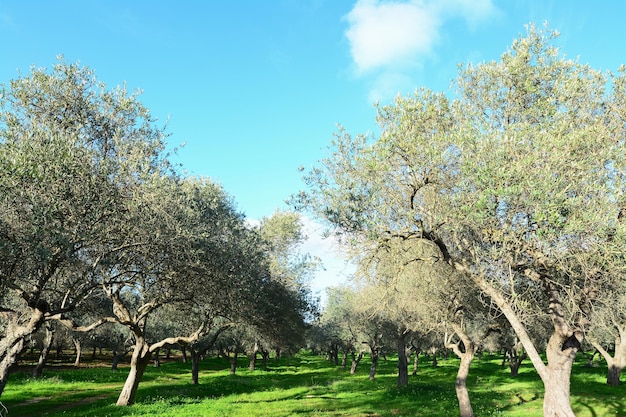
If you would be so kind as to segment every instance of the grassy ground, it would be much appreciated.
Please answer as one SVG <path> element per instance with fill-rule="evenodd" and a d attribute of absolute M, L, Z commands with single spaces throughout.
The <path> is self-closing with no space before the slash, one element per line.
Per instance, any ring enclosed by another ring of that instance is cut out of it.
<path fill-rule="evenodd" d="M 139 387 L 136 404 L 130 407 L 118 407 L 114 405 L 125 379 L 127 369 L 123 368 L 116 372 L 108 368 L 48 369 L 42 379 L 32 380 L 25 371 L 13 374 L 0 400 L 8 410 L 8 417 L 29 416 L 111 417 L 126 416 L 288 416 L 349 417 L 424 416 L 458 416 L 454 384 L 458 359 L 441 360 L 437 369 L 422 363 L 417 376 L 411 377 L 408 387 L 396 387 L 396 364 L 391 360 L 381 363 L 375 381 L 368 381 L 369 363 L 364 359 L 355 376 L 320 357 L 302 353 L 295 358 L 285 358 L 278 362 L 272 362 L 267 370 L 248 371 L 243 360 L 235 376 L 229 375 L 227 361 L 213 357 L 201 363 L 200 385 L 191 385 L 190 365 L 177 362 L 164 363 L 160 368 L 149 367 Z M 525 417 L 542 415 L 542 385 L 530 364 L 522 367 L 519 377 L 511 378 L 508 369 L 501 368 L 499 359 L 485 356 L 482 361 L 474 360 L 468 382 L 473 408 L 477 416 L 510 416 Z M 626 386 L 608 387 L 605 383 L 605 368 L 587 368 L 577 362 L 572 376 L 572 405 L 578 416 L 626 416 Z M 0 405 L 0 415 L 7 414 Z"/>

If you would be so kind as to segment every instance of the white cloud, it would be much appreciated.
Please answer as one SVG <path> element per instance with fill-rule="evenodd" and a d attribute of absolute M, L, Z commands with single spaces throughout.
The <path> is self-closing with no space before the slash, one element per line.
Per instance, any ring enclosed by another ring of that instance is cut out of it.
<path fill-rule="evenodd" d="M 319 292 L 319 294 L 324 300 L 325 290 L 327 287 L 340 285 L 346 282 L 355 269 L 354 265 L 348 262 L 348 257 L 345 252 L 340 243 L 333 236 L 324 237 L 323 234 L 324 227 L 308 217 L 303 215 L 302 217 L 303 231 L 307 238 L 301 248 L 302 253 L 308 253 L 321 259 L 324 269 L 320 269 L 316 274 L 311 283 L 311 287 L 314 292 Z"/>
<path fill-rule="evenodd" d="M 350 46 L 351 55 L 357 76 L 374 75 L 376 79 L 370 97 L 380 97 L 384 91 L 387 99 L 399 92 L 409 75 L 422 67 L 424 62 L 433 54 L 442 34 L 442 29 L 447 21 L 457 18 L 463 19 L 470 30 L 474 30 L 482 23 L 497 16 L 498 12 L 491 0 L 358 0 L 351 11 L 345 17 L 349 25 L 345 33 Z M 389 81 L 393 79 L 401 80 L 402 84 L 390 85 Z"/>
<path fill-rule="evenodd" d="M 310 283 L 313 293 L 319 295 L 323 304 L 325 301 L 325 291 L 328 287 L 341 285 L 346 283 L 355 270 L 355 266 L 348 261 L 348 256 L 340 242 L 334 236 L 324 237 L 324 226 L 309 217 L 305 215 L 301 215 L 302 231 L 306 238 L 299 249 L 300 253 L 314 256 L 320 259 L 323 265 L 315 274 Z M 257 227 L 261 224 L 261 220 L 250 218 L 246 218 L 245 222 L 250 227 Z"/>
<path fill-rule="evenodd" d="M 500 13 L 491 0 L 441 0 L 438 4 L 442 9 L 441 13 L 446 17 L 454 17 L 459 16 L 463 18 L 471 30 L 475 30 L 479 25 L 489 19 L 498 18 Z"/>
<path fill-rule="evenodd" d="M 346 33 L 351 48 L 351 52 L 358 74 L 377 68 L 392 65 L 409 65 L 414 58 L 429 53 L 438 36 L 439 19 L 434 9 L 416 3 L 380 2 L 376 0 L 363 0 L 358 2 L 347 17 L 350 26 Z"/>

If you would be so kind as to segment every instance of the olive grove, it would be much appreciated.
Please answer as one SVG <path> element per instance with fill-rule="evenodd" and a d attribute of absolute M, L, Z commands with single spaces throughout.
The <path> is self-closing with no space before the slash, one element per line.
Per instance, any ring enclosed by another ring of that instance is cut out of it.
<path fill-rule="evenodd" d="M 450 95 L 420 88 L 411 96 L 399 96 L 392 105 L 378 107 L 379 135 L 352 135 L 341 128 L 330 148 L 330 154 L 305 176 L 308 189 L 294 198 L 294 203 L 326 222 L 331 230 L 374 258 L 389 239 L 426 240 L 439 247 L 437 254 L 418 261 L 447 263 L 462 277 L 453 284 L 483 293 L 486 309 L 496 308 L 506 317 L 544 384 L 544 415 L 549 416 L 572 416 L 569 388 L 573 361 L 594 319 L 593 311 L 602 301 L 604 291 L 622 291 L 625 271 L 626 227 L 623 221 L 624 192 L 626 119 L 625 93 L 626 69 L 622 68 L 617 74 L 605 73 L 565 57 L 555 45 L 558 33 L 529 26 L 527 34 L 519 37 L 498 61 L 462 65 Z M 551 328 L 545 347 L 529 336 L 528 326 L 540 320 Z M 460 406 L 462 416 L 474 415 L 470 407 Z M 546 362 L 540 355 L 545 348 Z"/>
<path fill-rule="evenodd" d="M 163 131 L 154 126 L 147 110 L 122 87 L 108 92 L 88 69 L 59 62 L 51 72 L 33 68 L 30 74 L 14 80 L 3 91 L 0 107 L 0 285 L 2 296 L 0 312 L 6 334 L 0 341 L 0 394 L 5 386 L 9 369 L 22 349 L 25 338 L 40 328 L 46 321 L 60 319 L 79 306 L 100 285 L 96 269 L 102 258 L 125 248 L 118 238 L 127 234 L 124 216 L 132 201 L 131 197 L 142 179 L 168 168 L 160 156 L 163 148 Z"/>
<path fill-rule="evenodd" d="M 51 71 L 37 68 L 4 86 L 0 98 L 0 330 L 0 395 L 5 387 L 10 369 L 35 333 L 45 328 L 49 332 L 41 359 L 42 368 L 52 339 L 53 321 L 74 332 L 86 332 L 106 323 L 118 327 L 111 333 L 124 336 L 116 342 L 113 368 L 125 353 L 132 352 L 128 377 L 116 404 L 132 405 L 142 376 L 151 358 L 161 349 L 176 345 L 192 349 L 193 379 L 197 384 L 198 354 L 214 344 L 219 336 L 234 325 L 248 324 L 262 328 L 273 349 L 298 345 L 306 316 L 315 311 L 305 279 L 316 263 L 292 251 L 302 238 L 297 214 L 277 215 L 274 221 L 286 227 L 256 229 L 248 224 L 224 189 L 207 179 L 182 176 L 167 157 L 164 128 L 157 127 L 147 108 L 123 87 L 110 90 L 95 78 L 93 70 L 60 60 Z"/>

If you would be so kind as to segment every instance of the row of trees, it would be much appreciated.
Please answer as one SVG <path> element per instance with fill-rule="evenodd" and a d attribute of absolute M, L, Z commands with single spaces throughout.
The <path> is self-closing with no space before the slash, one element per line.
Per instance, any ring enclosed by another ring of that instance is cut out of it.
<path fill-rule="evenodd" d="M 616 383 L 624 366 L 626 234 L 626 194 L 626 68 L 622 67 L 617 74 L 604 73 L 564 57 L 553 44 L 558 33 L 530 26 L 526 35 L 516 40 L 498 61 L 461 66 L 450 95 L 419 88 L 411 97 L 399 96 L 392 105 L 378 107 L 379 136 L 354 135 L 340 129 L 326 157 L 304 177 L 309 189 L 294 197 L 294 205 L 317 216 L 354 249 L 360 277 L 376 283 L 374 291 L 388 294 L 391 320 L 399 337 L 407 330 L 423 331 L 441 324 L 457 336 L 448 339 L 448 344 L 462 359 L 456 384 L 461 416 L 473 415 L 464 380 L 478 345 L 505 318 L 544 383 L 544 416 L 574 416 L 570 405 L 569 382 L 573 361 L 584 340 L 592 341 L 605 356 L 610 368 L 609 382 Z M 609 334 L 616 348 L 613 358 L 605 348 Z M 549 329 L 548 338 L 536 338 L 536 328 Z M 375 341 L 372 336 L 369 348 L 375 353 Z M 367 312 L 374 319 L 377 309 Z"/>
<path fill-rule="evenodd" d="M 315 310 L 305 281 L 317 263 L 296 250 L 303 239 L 299 217 L 292 213 L 278 213 L 255 226 L 249 224 L 223 189 L 208 179 L 186 177 L 178 173 L 165 152 L 165 129 L 156 126 L 147 109 L 125 88 L 107 90 L 90 69 L 60 61 L 51 71 L 35 68 L 3 88 L 0 103 L 0 331 L 0 395 L 6 384 L 10 368 L 26 346 L 24 341 L 48 323 L 55 322 L 75 332 L 91 330 L 105 323 L 115 323 L 126 331 L 132 341 L 131 369 L 117 405 L 132 404 L 142 375 L 153 354 L 161 348 L 175 344 L 186 346 L 195 359 L 217 341 L 219 334 L 235 327 L 244 330 L 267 349 L 288 349 L 297 335 L 303 335 L 304 319 Z"/>

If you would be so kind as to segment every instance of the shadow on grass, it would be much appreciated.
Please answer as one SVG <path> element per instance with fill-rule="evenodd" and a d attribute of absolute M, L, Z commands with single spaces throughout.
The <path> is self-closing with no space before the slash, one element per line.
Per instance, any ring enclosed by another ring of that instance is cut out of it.
<path fill-rule="evenodd" d="M 332 365 L 323 358 L 306 354 L 270 363 L 267 370 L 249 371 L 243 359 L 235 375 L 229 375 L 223 359 L 210 358 L 201 363 L 200 385 L 191 384 L 190 364 L 168 363 L 159 368 L 148 368 L 139 387 L 136 404 L 131 407 L 116 407 L 114 404 L 126 376 L 124 369 L 112 375 L 110 370 L 89 370 L 65 371 L 56 377 L 63 381 L 94 383 L 93 390 L 61 392 L 59 398 L 47 398 L 36 404 L 18 404 L 8 401 L 12 416 L 36 415 L 93 416 L 209 416 L 232 415 L 261 416 L 373 416 L 381 417 L 404 416 L 440 416 L 459 415 L 454 385 L 458 362 L 454 359 L 441 361 L 438 368 L 422 366 L 407 387 L 396 387 L 396 363 L 391 360 L 381 363 L 375 381 L 368 381 L 369 363 L 364 360 L 356 375 L 350 375 L 348 371 Z M 517 378 L 511 378 L 508 370 L 501 367 L 498 360 L 487 358 L 472 365 L 468 385 L 475 414 L 482 416 L 542 416 L 542 383 L 530 365 L 522 368 Z M 606 376 L 600 371 L 577 369 L 573 376 L 572 403 L 577 413 L 587 416 L 625 416 L 622 387 L 617 387 L 622 391 L 612 391 L 599 382 Z M 27 389 L 29 381 L 25 378 L 23 388 Z M 599 409 L 598 398 L 603 404 Z"/>

